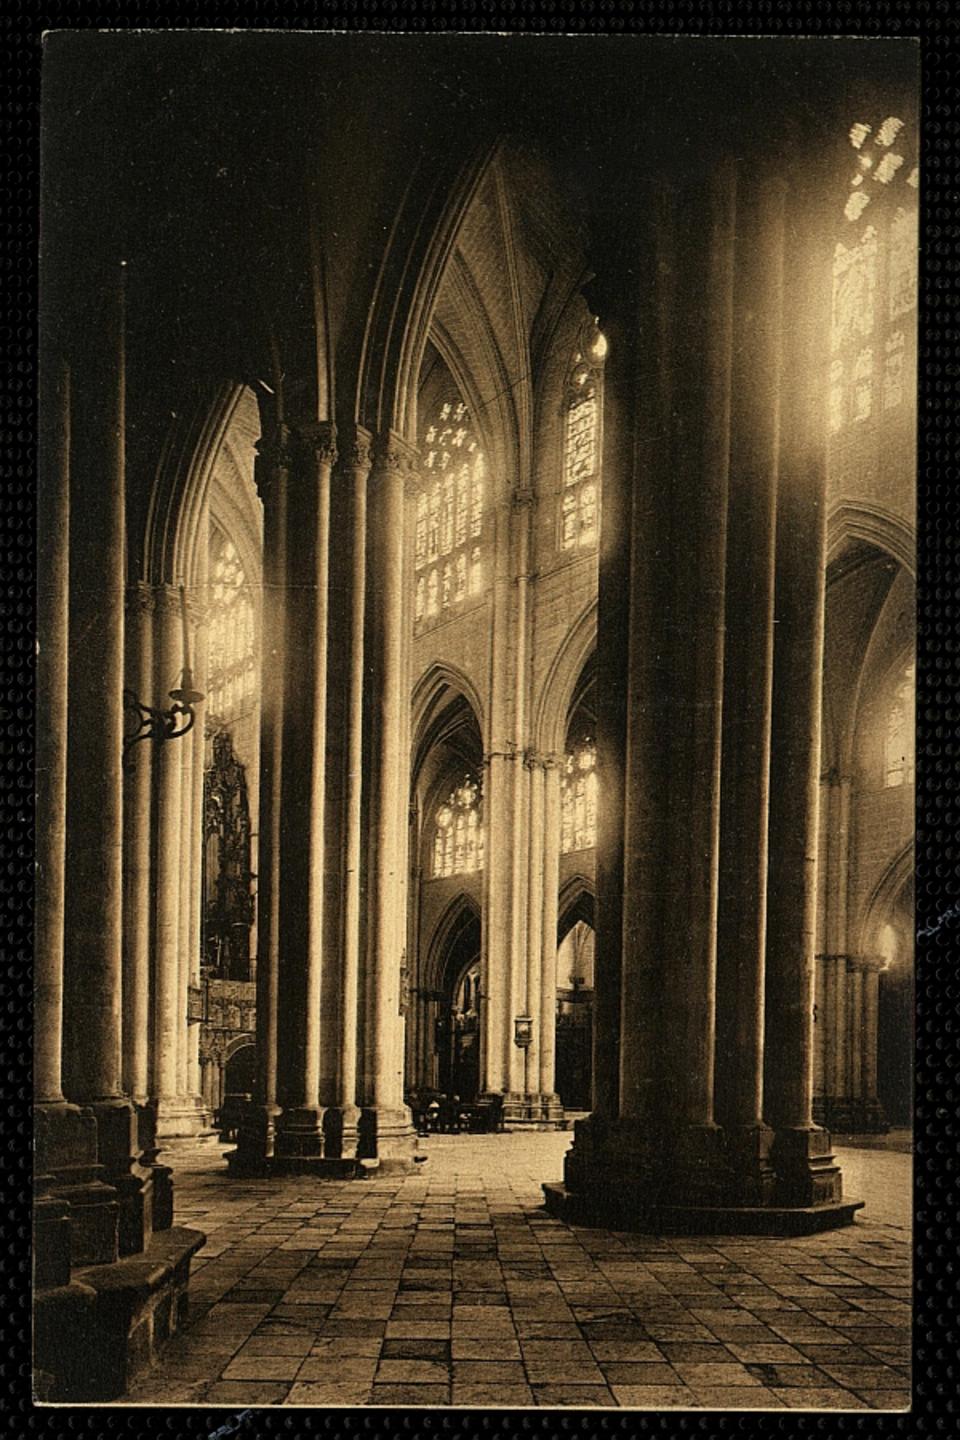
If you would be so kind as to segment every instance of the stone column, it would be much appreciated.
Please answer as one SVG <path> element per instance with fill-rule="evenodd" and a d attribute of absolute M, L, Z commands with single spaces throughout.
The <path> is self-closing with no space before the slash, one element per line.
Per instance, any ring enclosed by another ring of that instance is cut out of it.
<path fill-rule="evenodd" d="M 369 667 L 370 744 L 367 864 L 368 885 L 365 1005 L 365 1073 L 358 1153 L 361 1159 L 401 1164 L 411 1161 L 416 1141 L 403 1098 L 401 980 L 406 920 L 406 830 L 410 772 L 409 749 L 404 745 L 410 689 L 404 665 L 404 627 L 409 623 L 410 599 L 404 588 L 405 490 L 415 472 L 415 451 L 391 432 L 381 438 L 370 475 L 367 634 L 371 650 Z"/>
<path fill-rule="evenodd" d="M 528 752 L 524 759 L 524 765 L 529 777 L 529 806 L 526 855 L 527 870 L 526 889 L 527 910 L 524 928 L 526 948 L 525 1011 L 532 1019 L 533 1042 L 524 1055 L 525 1076 L 524 1087 L 532 1118 L 545 1119 L 540 1083 L 541 1061 L 543 1043 L 542 970 L 542 938 L 545 865 L 544 813 L 545 809 L 545 771 L 541 757 Z"/>
<path fill-rule="evenodd" d="M 121 1254 L 141 1249 L 149 1218 L 142 1180 L 130 1172 L 136 1145 L 134 1109 L 123 1094 L 121 1071 L 122 982 L 122 776 L 125 560 L 125 376 L 122 272 L 117 268 L 95 335 L 90 335 L 82 370 L 73 372 L 70 532 L 70 627 L 67 798 L 66 926 L 65 931 L 63 1077 L 66 1098 L 91 1109 L 96 1118 L 98 1157 L 107 1180 L 117 1188 L 121 1205 L 118 1237 Z"/>
<path fill-rule="evenodd" d="M 111 1260 L 117 1253 L 117 1193 L 102 1182 L 102 1169 L 98 1164 L 96 1122 L 91 1112 L 65 1101 L 62 1086 L 65 881 L 66 877 L 69 614 L 69 541 L 71 433 L 71 387 L 69 369 L 55 357 L 42 366 L 39 449 L 37 625 L 36 850 L 34 998 L 34 1279 L 37 1287 L 67 1285 L 72 1261 Z"/>
<path fill-rule="evenodd" d="M 846 972 L 847 1000 L 847 1093 L 850 1098 L 850 1123 L 853 1130 L 861 1129 L 863 1109 L 863 970 L 861 957 L 852 956 L 847 959 Z"/>
<path fill-rule="evenodd" d="M 800 186 L 792 194 L 788 224 L 791 242 L 785 277 L 784 355 L 776 559 L 775 629 L 766 970 L 765 1117 L 776 1131 L 773 1153 L 780 1204 L 800 1207 L 841 1200 L 841 1178 L 830 1151 L 829 1135 L 813 1123 L 812 1105 L 813 1008 L 825 570 L 826 470 L 824 359 L 829 344 L 830 264 L 829 230 L 808 193 Z"/>
<path fill-rule="evenodd" d="M 288 478 L 289 528 L 287 536 L 284 600 L 286 635 L 283 699 L 284 710 L 280 840 L 279 927 L 278 1097 L 283 1108 L 277 1123 L 275 1161 L 310 1162 L 323 1158 L 323 1107 L 320 1094 L 321 1052 L 321 1008 L 325 982 L 324 921 L 324 880 L 328 860 L 325 829 L 327 776 L 327 628 L 328 624 L 330 477 L 336 455 L 334 426 L 319 423 L 297 431 Z"/>
<path fill-rule="evenodd" d="M 358 1119 L 358 1013 L 361 957 L 364 728 L 365 605 L 367 528 L 367 489 L 372 458 L 370 433 L 358 427 L 344 450 L 342 464 L 346 521 L 338 551 L 341 581 L 336 617 L 344 631 L 343 776 L 341 818 L 342 850 L 341 883 L 341 960 L 338 1012 L 338 1104 L 341 1136 L 340 1153 L 345 1156 L 356 1152 Z"/>
<path fill-rule="evenodd" d="M 201 986 L 201 955 L 202 941 L 204 818 L 204 776 L 206 753 L 205 724 L 205 707 L 201 701 L 193 731 L 188 738 L 191 750 L 191 820 L 190 841 L 184 873 L 186 877 L 188 984 L 195 993 Z M 209 1135 L 211 1114 L 203 1098 L 200 1059 L 200 1021 L 193 1021 L 187 1025 L 186 1083 L 185 1090 L 189 1102 L 196 1106 L 198 1131 Z M 209 631 L 206 622 L 206 604 L 195 597 L 189 601 L 189 612 L 193 628 L 192 655 L 196 688 L 203 694 L 207 688 Z M 198 587 L 201 597 L 207 594 L 208 547 L 205 542 L 200 548 Z M 209 524 L 206 512 L 200 526 L 202 535 L 207 537 Z"/>
<path fill-rule="evenodd" d="M 861 1088 L 863 1108 L 863 1124 L 869 1131 L 884 1131 L 887 1127 L 878 1094 L 878 1028 L 879 1006 L 879 976 L 884 964 L 883 957 L 865 955 L 862 966 L 862 1077 Z"/>
<path fill-rule="evenodd" d="M 772 698 L 774 573 L 780 406 L 784 188 L 780 181 L 758 182 L 738 188 L 736 229 L 750 241 L 736 251 L 735 314 L 727 548 L 718 948 L 716 1087 L 717 1120 L 724 1126 L 737 1189 L 744 1204 L 761 1204 L 772 1197 L 773 1173 L 768 1157 L 773 1134 L 763 1123 L 763 1026 L 771 708 Z"/>
<path fill-rule="evenodd" d="M 148 740 L 137 744 L 131 753 L 134 765 L 154 765 L 155 866 L 153 940 L 151 1097 L 156 1115 L 156 1134 L 163 1150 L 165 1143 L 193 1133 L 184 1095 L 181 1056 L 186 1030 L 186 994 L 181 965 L 181 883 L 184 795 L 189 780 L 184 776 L 185 762 L 189 757 L 189 736 L 159 743 Z M 154 675 L 146 703 L 162 708 L 170 704 L 169 691 L 177 686 L 184 664 L 183 615 L 180 588 L 167 584 L 156 588 L 155 601 Z"/>
<path fill-rule="evenodd" d="M 256 1079 L 254 1099 L 239 1129 L 237 1149 L 227 1156 L 231 1171 L 242 1174 L 261 1173 L 268 1169 L 274 1155 L 277 1117 L 278 1013 L 279 1006 L 281 837 L 283 825 L 282 794 L 285 656 L 287 639 L 285 620 L 285 584 L 288 518 L 289 442 L 283 428 L 258 442 L 254 474 L 264 510 L 262 582 L 259 825 L 258 856 L 256 1010 Z"/>
<path fill-rule="evenodd" d="M 558 925 L 561 812 L 560 781 L 562 757 L 550 754 L 542 757 L 543 789 L 542 887 L 541 891 L 542 917 L 539 930 L 541 944 L 540 955 L 540 1064 L 539 1087 L 547 1119 L 562 1120 L 562 1109 L 555 1087 Z"/>
<path fill-rule="evenodd" d="M 148 741 L 133 746 L 124 764 L 123 948 L 123 1080 L 125 1090 L 136 1104 L 145 1105 L 150 1093 L 149 1056 L 151 897 L 151 828 L 152 758 Z M 154 598 L 151 588 L 140 582 L 128 587 L 126 623 L 126 684 L 138 697 L 152 701 Z"/>

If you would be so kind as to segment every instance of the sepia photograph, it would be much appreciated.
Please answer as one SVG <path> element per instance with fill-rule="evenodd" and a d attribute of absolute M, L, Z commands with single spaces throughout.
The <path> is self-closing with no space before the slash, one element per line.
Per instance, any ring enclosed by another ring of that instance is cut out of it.
<path fill-rule="evenodd" d="M 919 43 L 906 39 L 62 29 L 44 35 L 41 126 L 32 1393 L 37 1406 L 331 1409 L 903 1412 L 911 1409 Z"/>

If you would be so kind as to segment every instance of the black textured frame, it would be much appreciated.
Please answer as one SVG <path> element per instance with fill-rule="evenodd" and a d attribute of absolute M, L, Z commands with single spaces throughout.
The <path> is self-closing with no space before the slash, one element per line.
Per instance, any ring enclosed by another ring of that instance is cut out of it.
<path fill-rule="evenodd" d="M 6 304 L 2 321 L 3 482 L 0 486 L 0 588 L 3 598 L 2 684 L 0 690 L 3 965 L 4 1064 L 10 1119 L 5 1147 L 4 1306 L 0 1314 L 0 1375 L 4 1383 L 3 1428 L 10 1434 L 88 1435 L 160 1433 L 203 1436 L 444 1434 L 721 1434 L 950 1436 L 956 1431 L 958 1321 L 956 1317 L 958 1092 L 956 939 L 960 930 L 960 854 L 958 812 L 960 765 L 960 544 L 956 405 L 960 279 L 957 75 L 960 71 L 960 12 L 953 0 L 872 3 L 729 4 L 721 0 L 518 0 L 395 0 L 279 5 L 264 1 L 204 8 L 185 3 L 32 6 L 11 0 L 0 29 L 6 73 L 3 137 L 4 202 L 0 220 L 0 272 Z M 51 28 L 188 28 L 216 27 L 430 31 L 514 30 L 614 34 L 918 36 L 922 41 L 921 332 L 919 431 L 918 749 L 914 1403 L 909 1415 L 602 1411 L 498 1412 L 261 1409 L 233 1414 L 229 1411 L 79 1408 L 33 1409 L 30 1398 L 29 1309 L 29 1094 L 31 999 L 32 802 L 37 214 L 41 33 Z"/>

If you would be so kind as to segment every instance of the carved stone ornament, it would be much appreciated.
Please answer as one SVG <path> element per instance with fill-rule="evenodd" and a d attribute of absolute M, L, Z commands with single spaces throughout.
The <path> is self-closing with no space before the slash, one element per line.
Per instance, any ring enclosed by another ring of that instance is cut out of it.
<path fill-rule="evenodd" d="M 297 444 L 320 463 L 332 466 L 336 464 L 338 456 L 336 425 L 330 421 L 316 421 L 297 427 L 295 434 Z"/>
<path fill-rule="evenodd" d="M 373 463 L 373 443 L 371 433 L 358 425 L 350 438 L 343 441 L 340 453 L 341 463 L 352 469 L 368 471 Z"/>

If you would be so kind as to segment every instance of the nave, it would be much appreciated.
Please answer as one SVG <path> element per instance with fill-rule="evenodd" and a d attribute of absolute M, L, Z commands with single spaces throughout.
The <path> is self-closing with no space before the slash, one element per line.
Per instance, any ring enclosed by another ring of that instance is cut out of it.
<path fill-rule="evenodd" d="M 910 1156 L 904 1148 L 837 1149 L 849 1185 L 872 1198 L 869 1213 L 852 1228 L 800 1239 L 649 1236 L 566 1224 L 544 1212 L 539 1189 L 544 1174 L 559 1174 L 569 1135 L 542 1132 L 430 1138 L 427 1163 L 411 1175 L 321 1187 L 292 1177 L 271 1183 L 228 1180 L 220 1157 L 207 1148 L 183 1155 L 176 1169 L 179 1214 L 209 1237 L 193 1263 L 190 1323 L 123 1404 L 224 1406 L 565 1407 L 894 1410 L 909 1406 L 910 1312 Z"/>

